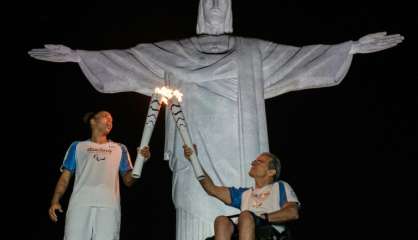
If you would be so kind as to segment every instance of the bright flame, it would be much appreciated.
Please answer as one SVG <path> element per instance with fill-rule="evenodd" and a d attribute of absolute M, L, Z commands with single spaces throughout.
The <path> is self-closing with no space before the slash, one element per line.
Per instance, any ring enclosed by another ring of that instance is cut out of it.
<path fill-rule="evenodd" d="M 155 93 L 159 94 L 162 96 L 161 101 L 165 103 L 166 104 L 168 104 L 168 99 L 170 99 L 174 96 L 178 99 L 179 103 L 180 101 L 181 103 L 183 94 L 179 91 L 177 90 L 173 90 L 164 86 L 161 88 L 157 88 L 155 89 Z"/>
<path fill-rule="evenodd" d="M 182 100 L 182 98 L 183 94 L 179 91 L 177 90 L 178 89 L 174 90 L 172 94 L 177 98 L 180 103 Z"/>

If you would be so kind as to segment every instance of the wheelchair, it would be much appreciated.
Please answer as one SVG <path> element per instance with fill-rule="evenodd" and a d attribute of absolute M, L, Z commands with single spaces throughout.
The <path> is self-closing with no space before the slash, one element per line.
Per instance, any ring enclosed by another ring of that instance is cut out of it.
<path fill-rule="evenodd" d="M 291 232 L 287 226 L 285 226 L 285 231 L 281 233 L 279 233 L 272 225 L 268 225 L 266 226 L 262 226 L 256 227 L 255 232 L 255 239 L 258 240 L 292 240 L 291 233 Z M 231 237 L 231 240 L 238 240 L 238 233 L 234 233 Z M 212 236 L 205 239 L 206 240 L 214 240 L 215 238 L 216 237 Z M 232 216 L 228 216 L 228 218 L 232 218 L 240 215 L 234 215 Z"/>

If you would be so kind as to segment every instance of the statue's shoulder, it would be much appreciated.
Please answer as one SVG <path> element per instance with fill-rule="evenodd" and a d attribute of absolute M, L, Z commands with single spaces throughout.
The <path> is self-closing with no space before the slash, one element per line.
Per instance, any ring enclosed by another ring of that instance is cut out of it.
<path fill-rule="evenodd" d="M 244 43 L 248 46 L 253 46 L 259 49 L 265 49 L 273 46 L 277 46 L 277 44 L 271 41 L 266 40 L 258 38 L 235 36 L 236 40 L 242 43 Z"/>
<path fill-rule="evenodd" d="M 233 36 L 237 39 L 239 39 L 247 41 L 256 43 L 265 42 L 271 43 L 271 41 L 266 40 L 259 38 L 251 37 L 235 36 Z"/>
<path fill-rule="evenodd" d="M 174 46 L 179 45 L 181 40 L 165 40 L 163 41 L 156 42 L 150 43 L 140 43 L 133 47 L 133 49 L 139 50 L 141 49 L 158 48 L 169 48 Z"/>

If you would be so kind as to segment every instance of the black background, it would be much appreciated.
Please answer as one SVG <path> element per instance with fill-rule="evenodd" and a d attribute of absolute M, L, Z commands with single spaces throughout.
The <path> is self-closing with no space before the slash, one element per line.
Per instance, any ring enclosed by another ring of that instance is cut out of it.
<path fill-rule="evenodd" d="M 416 9 L 402 0 L 384 4 L 380 1 L 264 1 L 235 1 L 233 3 L 234 35 L 258 38 L 295 46 L 315 44 L 333 44 L 357 39 L 366 34 L 383 31 L 405 35 L 405 41 L 397 47 L 377 53 L 355 55 L 350 71 L 339 86 L 288 93 L 266 101 L 270 149 L 281 158 L 284 166 L 283 179 L 292 185 L 303 205 L 301 220 L 293 226 L 295 239 L 417 239 L 417 179 L 416 175 L 417 147 L 417 77 L 414 70 L 418 52 L 416 48 L 418 23 Z M 12 177 L 10 186 L 19 193 L 8 199 L 23 201 L 18 208 L 23 211 L 11 225 L 18 227 L 16 239 L 20 239 L 21 233 L 29 234 L 29 239 L 62 239 L 64 226 L 63 215 L 56 225 L 48 219 L 47 210 L 59 174 L 58 170 L 66 150 L 72 141 L 88 138 L 90 132 L 81 121 L 83 114 L 91 110 L 106 109 L 114 115 L 114 128 L 110 137 L 126 144 L 133 158 L 140 140 L 148 103 L 147 97 L 134 93 L 102 94 L 94 90 L 75 63 L 60 64 L 38 61 L 29 57 L 26 52 L 47 43 L 64 44 L 74 49 L 96 50 L 129 48 L 139 43 L 185 38 L 195 34 L 198 1 L 86 1 L 36 2 L 29 5 L 22 3 L 23 12 L 9 21 L 23 17 L 22 24 L 16 25 L 15 43 L 19 43 L 19 68 L 8 82 L 16 83 L 14 94 L 7 98 L 6 103 L 16 130 L 11 142 L 17 157 L 13 158 Z M 142 179 L 132 188 L 121 187 L 122 211 L 121 240 L 138 239 L 175 239 L 175 211 L 171 198 L 171 174 L 167 162 L 163 161 L 164 120 L 160 117 L 151 141 L 152 160 L 145 164 Z M 62 201 L 66 208 L 71 188 Z"/>

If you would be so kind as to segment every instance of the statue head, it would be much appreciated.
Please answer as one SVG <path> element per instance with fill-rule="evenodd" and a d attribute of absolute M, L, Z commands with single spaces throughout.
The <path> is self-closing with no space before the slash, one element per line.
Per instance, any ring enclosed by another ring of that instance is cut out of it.
<path fill-rule="evenodd" d="M 198 14 L 197 30 L 197 34 L 220 35 L 233 32 L 232 25 L 232 13 L 231 0 L 200 0 Z"/>

